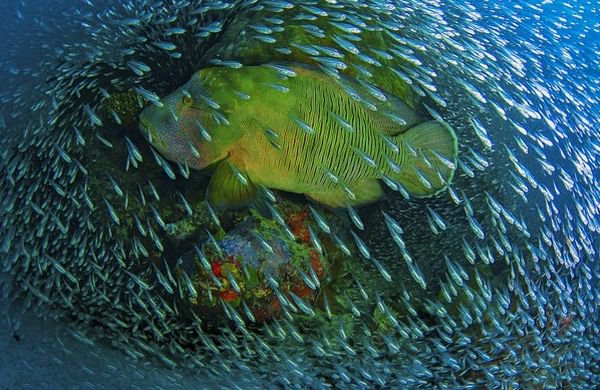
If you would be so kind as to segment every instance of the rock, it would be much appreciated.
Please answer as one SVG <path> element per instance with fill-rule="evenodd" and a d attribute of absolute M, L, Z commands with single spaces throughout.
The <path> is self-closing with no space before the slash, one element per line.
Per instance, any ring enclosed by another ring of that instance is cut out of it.
<path fill-rule="evenodd" d="M 227 312 L 232 308 L 243 314 L 246 321 L 261 323 L 279 317 L 283 310 L 305 314 L 310 313 L 321 285 L 330 271 L 330 258 L 328 252 L 321 254 L 311 245 L 307 226 L 313 222 L 308 207 L 285 202 L 285 206 L 279 208 L 294 237 L 283 234 L 280 226 L 274 220 L 266 218 L 254 210 L 240 214 L 240 220 L 229 232 L 221 231 L 219 238 L 212 235 L 199 247 L 185 254 L 178 263 L 177 272 L 181 277 L 185 271 L 198 294 L 186 294 L 186 300 L 198 318 L 208 323 L 220 323 L 230 317 Z M 323 242 L 327 241 L 325 237 L 319 237 Z"/>

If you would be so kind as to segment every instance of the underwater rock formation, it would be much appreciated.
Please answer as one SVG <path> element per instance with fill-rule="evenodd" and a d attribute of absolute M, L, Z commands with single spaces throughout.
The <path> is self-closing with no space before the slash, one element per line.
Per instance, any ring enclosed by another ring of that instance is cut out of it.
<path fill-rule="evenodd" d="M 332 244 L 328 246 L 333 250 L 326 255 L 312 247 L 307 230 L 310 225 L 310 215 L 308 209 L 289 204 L 282 208 L 286 211 L 283 217 L 288 223 L 294 236 L 281 235 L 280 226 L 255 212 L 249 215 L 242 214 L 233 217 L 232 230 L 226 232 L 221 228 L 215 235 L 222 235 L 220 239 L 211 234 L 204 245 L 195 246 L 193 250 L 183 255 L 178 261 L 174 273 L 178 275 L 187 274 L 184 278 L 187 289 L 183 295 L 188 307 L 202 322 L 215 325 L 226 320 L 259 323 L 281 317 L 281 312 L 314 315 L 312 307 L 321 285 L 325 281 L 330 261 L 337 256 Z M 194 228 L 201 229 L 207 225 L 198 224 Z"/>

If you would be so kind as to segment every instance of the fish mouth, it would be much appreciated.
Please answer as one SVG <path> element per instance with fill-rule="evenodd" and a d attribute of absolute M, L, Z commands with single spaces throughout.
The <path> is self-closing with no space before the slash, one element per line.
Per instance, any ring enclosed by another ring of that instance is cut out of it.
<path fill-rule="evenodd" d="M 168 149 L 166 144 L 162 136 L 156 131 L 155 127 L 151 125 L 142 118 L 140 116 L 139 121 L 139 128 L 143 136 L 150 145 L 162 153 L 164 151 Z"/>
<path fill-rule="evenodd" d="M 149 129 L 150 127 L 148 123 L 140 116 L 139 121 L 139 125 L 142 129 L 143 128 Z"/>
<path fill-rule="evenodd" d="M 142 133 L 147 140 L 152 144 L 156 137 L 152 135 L 154 133 L 151 126 L 141 117 L 139 119 L 139 127 L 142 132 Z"/>

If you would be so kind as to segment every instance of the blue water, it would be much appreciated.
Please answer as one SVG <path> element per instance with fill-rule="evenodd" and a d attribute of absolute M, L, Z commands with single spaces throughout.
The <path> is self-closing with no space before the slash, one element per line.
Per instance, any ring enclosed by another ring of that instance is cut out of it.
<path fill-rule="evenodd" d="M 600 153 L 600 9 L 594 1 L 443 2 L 367 2 L 419 10 L 406 15 L 406 23 L 419 27 L 395 33 L 424 43 L 425 49 L 409 45 L 413 54 L 424 61 L 415 67 L 420 78 L 434 71 L 439 94 L 448 104 L 434 107 L 457 131 L 460 143 L 459 156 L 468 168 L 459 167 L 454 186 L 463 201 L 455 205 L 448 196 L 409 204 L 398 196 L 382 206 L 361 211 L 368 219 L 366 240 L 394 278 L 390 288 L 371 265 L 365 277 L 391 306 L 402 300 L 401 291 L 408 291 L 416 302 L 438 301 L 459 319 L 466 318 L 435 289 L 447 279 L 444 254 L 456 260 L 472 277 L 485 257 L 478 253 L 476 266 L 465 260 L 460 239 L 492 248 L 494 244 L 479 238 L 468 218 L 474 217 L 499 248 L 507 238 L 510 254 L 500 255 L 484 279 L 493 286 L 489 307 L 477 314 L 477 303 L 465 301 L 474 324 L 458 324 L 450 343 L 433 331 L 420 336 L 398 337 L 400 354 L 386 341 L 377 345 L 383 352 L 374 359 L 359 340 L 362 332 L 354 330 L 353 355 L 334 341 L 325 357 L 317 358 L 306 345 L 322 340 L 315 331 L 300 328 L 306 343 L 301 346 L 273 342 L 272 348 L 286 357 L 275 362 L 256 354 L 244 357 L 247 366 L 237 366 L 232 354 L 206 361 L 207 368 L 164 368 L 171 363 L 147 355 L 135 360 L 120 351 L 126 341 L 135 346 L 136 331 L 129 329 L 122 340 L 111 330 L 102 338 L 110 319 L 81 305 L 67 309 L 41 303 L 33 289 L 23 287 L 22 278 L 20 240 L 42 244 L 43 237 L 31 238 L 36 227 L 26 224 L 21 201 L 9 201 L 19 187 L 7 179 L 26 169 L 25 181 L 54 162 L 52 158 L 28 160 L 39 147 L 24 147 L 35 140 L 53 139 L 74 124 L 50 125 L 52 105 L 72 104 L 83 114 L 83 103 L 95 107 L 101 98 L 100 87 L 115 92 L 110 80 L 100 75 L 92 93 L 79 98 L 46 95 L 60 74 L 61 66 L 83 67 L 119 57 L 120 37 L 139 50 L 129 58 L 157 58 L 156 48 L 136 42 L 134 37 L 163 29 L 162 24 L 146 21 L 124 28 L 126 18 L 151 16 L 152 9 L 184 18 L 183 12 L 207 1 L 4 1 L 0 6 L 0 116 L 2 179 L 4 222 L 0 231 L 0 243 L 10 236 L 3 265 L 0 312 L 8 312 L 0 345 L 6 352 L 0 384 L 10 388 L 138 388 L 257 387 L 322 387 L 442 388 L 494 386 L 500 387 L 595 388 L 599 377 L 600 326 L 598 309 L 600 269 L 600 190 L 598 157 Z M 122 60 L 118 88 L 126 89 L 139 84 L 165 95 L 188 79 L 195 63 L 174 68 L 175 61 L 167 58 L 170 67 L 137 77 Z M 417 264 L 436 259 L 423 268 L 429 290 L 420 290 L 410 275 L 398 252 L 382 222 L 381 210 L 403 222 L 407 244 Z M 427 223 L 427 206 L 445 217 L 451 232 L 432 233 Z M 47 259 L 32 256 L 31 279 L 43 286 Z M 83 334 L 94 335 L 98 347 L 76 341 L 68 329 L 79 320 Z M 491 149 L 473 130 L 469 118 L 478 118 L 486 127 Z M 498 328 L 488 315 L 497 309 L 502 291 L 512 300 L 498 317 Z M 408 328 L 419 327 L 400 302 L 398 316 Z M 500 343 L 508 345 L 510 353 L 495 345 L 493 332 L 503 333 Z M 324 333 L 335 327 L 333 340 L 340 340 L 337 325 L 321 325 Z M 55 189 L 48 185 L 38 188 L 56 199 Z M 502 231 L 498 221 L 508 226 L 509 233 L 501 237 L 492 232 Z M 496 211 L 490 196 L 499 201 L 508 212 Z M 365 305 L 376 306 L 376 293 L 371 291 Z M 55 298 L 59 289 L 52 285 L 44 290 Z M 369 311 L 356 322 L 370 322 L 373 313 Z M 28 161 L 27 166 L 11 171 L 17 161 Z M 85 118 L 81 130 L 96 131 Z M 477 207 L 470 217 L 465 198 Z M 430 22 L 441 14 L 447 25 Z M 76 268 L 82 280 L 87 280 L 87 271 Z M 354 322 L 348 309 L 343 320 Z M 280 2 L 255 2 L 269 7 Z M 66 375 L 47 377 L 53 370 Z M 75 318 L 79 309 L 86 321 Z M 14 286 L 24 294 L 8 292 Z M 327 9 L 328 2 L 313 2 Z M 11 225 L 18 231 L 12 238 Z M 427 95 L 429 106 L 436 103 Z"/>

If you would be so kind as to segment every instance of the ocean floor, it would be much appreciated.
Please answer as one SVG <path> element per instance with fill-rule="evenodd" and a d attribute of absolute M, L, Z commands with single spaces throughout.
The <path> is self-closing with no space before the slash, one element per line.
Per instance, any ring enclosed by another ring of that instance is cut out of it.
<path fill-rule="evenodd" d="M 173 370 L 155 366 L 149 363 L 135 362 L 125 354 L 107 345 L 103 345 L 97 342 L 93 346 L 87 345 L 76 339 L 58 322 L 25 315 L 21 320 L 20 326 L 15 332 L 4 306 L 0 306 L 0 390 L 35 389 L 199 389 L 212 389 L 218 387 L 213 383 L 204 383 L 196 378 L 187 378 Z"/>

